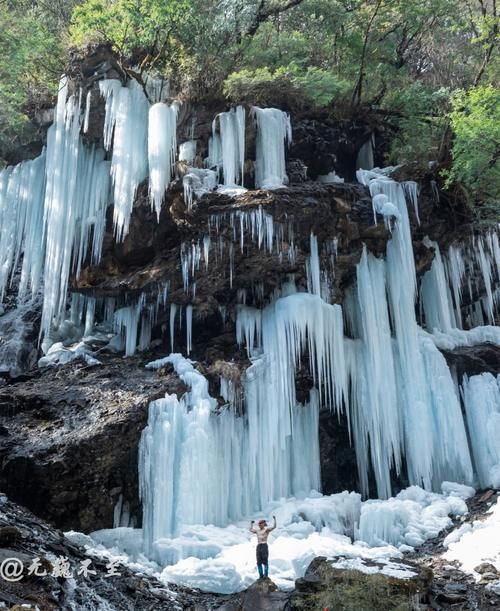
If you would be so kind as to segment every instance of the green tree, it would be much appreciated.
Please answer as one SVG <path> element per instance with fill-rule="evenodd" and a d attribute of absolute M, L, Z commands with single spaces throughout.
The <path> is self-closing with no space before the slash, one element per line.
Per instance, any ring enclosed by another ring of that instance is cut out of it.
<path fill-rule="evenodd" d="M 453 160 L 451 169 L 447 174 L 447 182 L 450 187 L 454 183 L 461 184 L 466 189 L 471 203 L 478 200 L 485 203 L 484 213 L 490 212 L 493 208 L 497 222 L 500 209 L 500 90 L 490 85 L 474 87 L 467 91 L 457 91 L 452 100 L 451 124 L 454 136 L 452 148 L 452 156 Z"/>
<path fill-rule="evenodd" d="M 18 3 L 6 6 L 0 15 L 0 163 L 17 149 L 36 137 L 36 130 L 27 113 L 28 108 L 36 108 L 42 99 L 46 100 L 56 93 L 63 66 L 63 47 L 60 37 L 46 26 L 37 13 L 37 7 L 27 6 L 22 3 Z"/>

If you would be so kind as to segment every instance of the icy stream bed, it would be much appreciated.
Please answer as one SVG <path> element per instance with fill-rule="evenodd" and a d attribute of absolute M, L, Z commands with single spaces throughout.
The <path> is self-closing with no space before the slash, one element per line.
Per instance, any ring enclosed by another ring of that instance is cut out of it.
<path fill-rule="evenodd" d="M 147 558 L 144 553 L 142 530 L 123 527 L 98 531 L 89 536 L 74 532 L 65 533 L 69 539 L 86 547 L 94 554 L 116 558 L 138 572 L 155 575 L 165 583 L 171 582 L 211 592 L 231 593 L 243 590 L 256 579 L 255 552 L 256 538 L 248 530 L 249 520 L 276 515 L 278 527 L 270 536 L 270 576 L 282 590 L 291 590 L 297 577 L 303 576 L 308 565 L 316 556 L 327 556 L 335 566 L 381 572 L 402 578 L 413 576 L 406 566 L 399 563 L 405 553 L 452 525 L 452 518 L 468 513 L 465 499 L 475 493 L 470 487 L 444 482 L 441 494 L 428 492 L 416 486 L 409 487 L 390 499 L 361 501 L 360 494 L 346 491 L 328 496 L 315 492 L 301 498 L 292 498 L 270 503 L 265 512 L 222 527 L 210 525 L 183 525 L 174 537 L 156 541 L 157 562 Z"/>

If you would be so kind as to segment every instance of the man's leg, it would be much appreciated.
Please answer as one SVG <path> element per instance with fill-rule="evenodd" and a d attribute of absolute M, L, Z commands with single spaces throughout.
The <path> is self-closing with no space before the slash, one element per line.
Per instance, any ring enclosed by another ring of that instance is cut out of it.
<path fill-rule="evenodd" d="M 264 567 L 264 577 L 268 578 L 268 563 L 269 551 L 268 546 L 266 543 L 263 547 L 262 552 L 262 560 Z"/>
<path fill-rule="evenodd" d="M 258 543 L 256 550 L 256 554 L 257 566 L 260 578 L 263 578 L 264 575 L 263 570 L 263 565 L 265 561 L 262 555 L 262 545 Z"/>

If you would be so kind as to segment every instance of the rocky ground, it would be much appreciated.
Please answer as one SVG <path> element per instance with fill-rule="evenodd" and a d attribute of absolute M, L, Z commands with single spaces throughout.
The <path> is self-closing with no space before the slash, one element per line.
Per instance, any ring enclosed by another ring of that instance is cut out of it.
<path fill-rule="evenodd" d="M 153 577 L 134 571 L 129 567 L 92 555 L 69 541 L 63 533 L 10 500 L 3 493 L 0 497 L 0 607 L 18 611 L 49 611 L 62 610 L 89 611 L 139 610 L 198 611 L 340 611 L 409 611 L 422 610 L 488 611 L 500 608 L 500 597 L 485 587 L 500 576 L 493 566 L 485 564 L 477 569 L 482 576 L 478 582 L 441 558 L 443 539 L 449 531 L 445 531 L 399 563 L 415 574 L 412 578 L 403 579 L 378 573 L 372 574 L 332 566 L 332 561 L 337 563 L 343 559 L 316 558 L 309 567 L 304 577 L 297 580 L 295 591 L 280 592 L 270 579 L 257 581 L 245 591 L 231 596 L 213 595 L 161 583 Z M 464 521 L 483 519 L 500 494 L 491 490 L 483 492 L 468 500 L 470 512 Z"/>

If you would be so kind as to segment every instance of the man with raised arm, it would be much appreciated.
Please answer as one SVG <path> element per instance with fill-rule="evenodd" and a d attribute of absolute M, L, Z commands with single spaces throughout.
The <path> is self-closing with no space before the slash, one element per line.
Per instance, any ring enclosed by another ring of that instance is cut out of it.
<path fill-rule="evenodd" d="M 273 516 L 273 527 L 267 527 L 267 522 L 263 519 L 259 520 L 257 529 L 254 528 L 254 520 L 251 521 L 249 531 L 257 535 L 258 543 L 256 549 L 256 553 L 257 565 L 260 579 L 268 577 L 268 563 L 269 551 L 267 541 L 270 532 L 276 528 L 276 517 Z"/>

